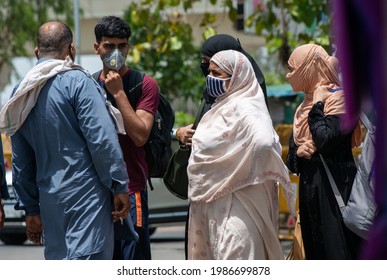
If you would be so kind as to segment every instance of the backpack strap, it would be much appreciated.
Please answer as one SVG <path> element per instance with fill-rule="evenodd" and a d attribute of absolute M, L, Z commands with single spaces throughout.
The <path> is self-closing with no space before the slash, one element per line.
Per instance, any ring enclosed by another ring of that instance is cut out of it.
<path fill-rule="evenodd" d="M 123 84 L 124 90 L 127 96 L 127 97 L 133 108 L 135 111 L 138 102 L 142 93 L 142 85 L 143 79 L 145 74 L 139 71 L 132 69 L 131 70 L 129 74 L 129 75 L 124 76 L 123 80 Z"/>
<path fill-rule="evenodd" d="M 134 110 L 136 109 L 136 106 L 140 97 L 142 93 L 142 82 L 145 74 L 139 71 L 132 69 L 131 68 L 129 75 L 125 75 L 123 78 L 123 83 L 124 91 L 126 94 L 128 99 Z M 102 71 L 103 70 L 98 70 L 100 71 L 94 72 L 92 76 L 97 83 L 98 83 L 100 75 Z M 114 106 L 115 104 L 114 100 L 110 100 Z"/>
<path fill-rule="evenodd" d="M 133 109 L 135 110 L 138 102 L 142 93 L 142 84 L 145 73 L 132 69 L 131 69 L 130 73 L 124 77 L 123 84 L 125 93 L 126 93 L 128 99 L 131 104 Z M 148 176 L 147 181 L 152 192 L 154 189 L 150 176 Z M 146 151 L 147 149 L 147 145 L 145 149 Z"/>
<path fill-rule="evenodd" d="M 102 71 L 103 70 L 100 70 L 92 74 L 92 78 L 98 83 L 100 75 Z"/>
<path fill-rule="evenodd" d="M 370 133 L 373 133 L 374 132 L 374 128 L 371 122 L 363 111 L 362 113 L 361 111 L 360 115 L 360 119 L 363 124 Z"/>
<path fill-rule="evenodd" d="M 322 162 L 327 175 L 333 192 L 337 202 L 340 209 L 346 206 L 345 205 L 345 204 L 337 186 L 333 177 L 322 155 L 320 154 L 319 154 L 321 161 Z"/>
<path fill-rule="evenodd" d="M 373 125 L 364 112 L 360 112 L 360 114 L 359 116 L 361 121 L 366 128 L 369 135 L 373 135 L 375 134 L 375 129 Z M 368 183 L 370 184 L 374 173 L 375 171 L 375 160 L 373 160 L 368 176 Z M 376 145 L 374 137 L 370 136 L 369 140 L 367 141 L 372 141 L 374 148 Z"/>

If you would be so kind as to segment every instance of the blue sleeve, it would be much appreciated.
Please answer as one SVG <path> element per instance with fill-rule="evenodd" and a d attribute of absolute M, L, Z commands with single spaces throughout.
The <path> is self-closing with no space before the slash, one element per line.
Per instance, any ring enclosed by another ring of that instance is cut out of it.
<path fill-rule="evenodd" d="M 36 182 L 36 175 L 35 154 L 33 150 L 29 145 L 24 137 L 20 133 L 16 132 L 11 138 L 12 142 L 12 171 L 13 185 L 18 195 L 18 203 L 16 206 L 17 209 L 23 209 L 26 211 L 26 215 L 37 215 L 40 213 L 39 206 L 39 191 Z"/>
<path fill-rule="evenodd" d="M 96 82 L 90 77 L 85 77 L 82 82 L 75 84 L 74 106 L 76 115 L 78 119 L 80 128 L 86 141 L 95 167 L 101 181 L 106 187 L 110 188 L 113 193 L 123 193 L 128 191 L 128 177 L 122 151 L 119 142 L 115 126 L 108 112 L 102 90 Z"/>

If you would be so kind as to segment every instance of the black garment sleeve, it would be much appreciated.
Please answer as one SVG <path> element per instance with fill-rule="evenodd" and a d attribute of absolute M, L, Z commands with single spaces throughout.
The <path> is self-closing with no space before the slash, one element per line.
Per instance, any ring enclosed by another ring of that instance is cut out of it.
<path fill-rule="evenodd" d="M 289 140 L 289 147 L 287 156 L 286 160 L 286 164 L 288 168 L 291 172 L 295 174 L 299 174 L 299 167 L 297 153 L 298 146 L 295 144 L 293 136 L 293 133 L 291 133 Z"/>
<path fill-rule="evenodd" d="M 309 113 L 308 118 L 308 122 L 312 138 L 317 148 L 318 152 L 324 155 L 329 154 L 336 150 L 339 145 L 345 140 L 345 135 L 342 130 L 340 124 L 340 119 L 339 115 L 324 115 L 324 103 L 320 101 L 313 105 L 313 106 Z"/>

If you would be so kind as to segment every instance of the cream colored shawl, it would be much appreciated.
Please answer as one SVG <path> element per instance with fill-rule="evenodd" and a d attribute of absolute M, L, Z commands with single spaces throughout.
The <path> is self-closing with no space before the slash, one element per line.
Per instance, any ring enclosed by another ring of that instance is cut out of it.
<path fill-rule="evenodd" d="M 188 194 L 190 201 L 210 202 L 248 186 L 262 183 L 271 180 L 274 185 L 278 180 L 284 188 L 291 209 L 294 205 L 295 191 L 292 187 L 288 175 L 288 171 L 281 158 L 281 144 L 272 124 L 272 120 L 266 107 L 262 90 L 257 81 L 251 64 L 244 55 L 236 51 L 229 50 L 218 53 L 211 58 L 221 69 L 232 75 L 229 86 L 225 95 L 218 98 L 212 107 L 202 118 L 192 139 L 192 151 L 188 166 L 189 186 Z"/>

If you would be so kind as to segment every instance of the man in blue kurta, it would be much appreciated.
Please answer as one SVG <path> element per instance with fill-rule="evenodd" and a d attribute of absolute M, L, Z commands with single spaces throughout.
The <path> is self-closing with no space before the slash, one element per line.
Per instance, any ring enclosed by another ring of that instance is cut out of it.
<path fill-rule="evenodd" d="M 21 206 L 26 211 L 27 237 L 36 244 L 43 240 L 45 259 L 111 259 L 114 245 L 113 221 L 126 217 L 130 206 L 127 187 L 128 177 L 115 126 L 108 112 L 102 91 L 83 68 L 73 63 L 75 52 L 71 31 L 65 24 L 58 22 L 48 22 L 41 26 L 37 34 L 37 47 L 34 52 L 39 61 L 15 89 L 2 119 L 12 120 L 13 123 L 1 129 L 11 135 L 13 155 L 13 184 L 19 197 Z M 11 106 L 16 105 L 17 110 Z"/>

